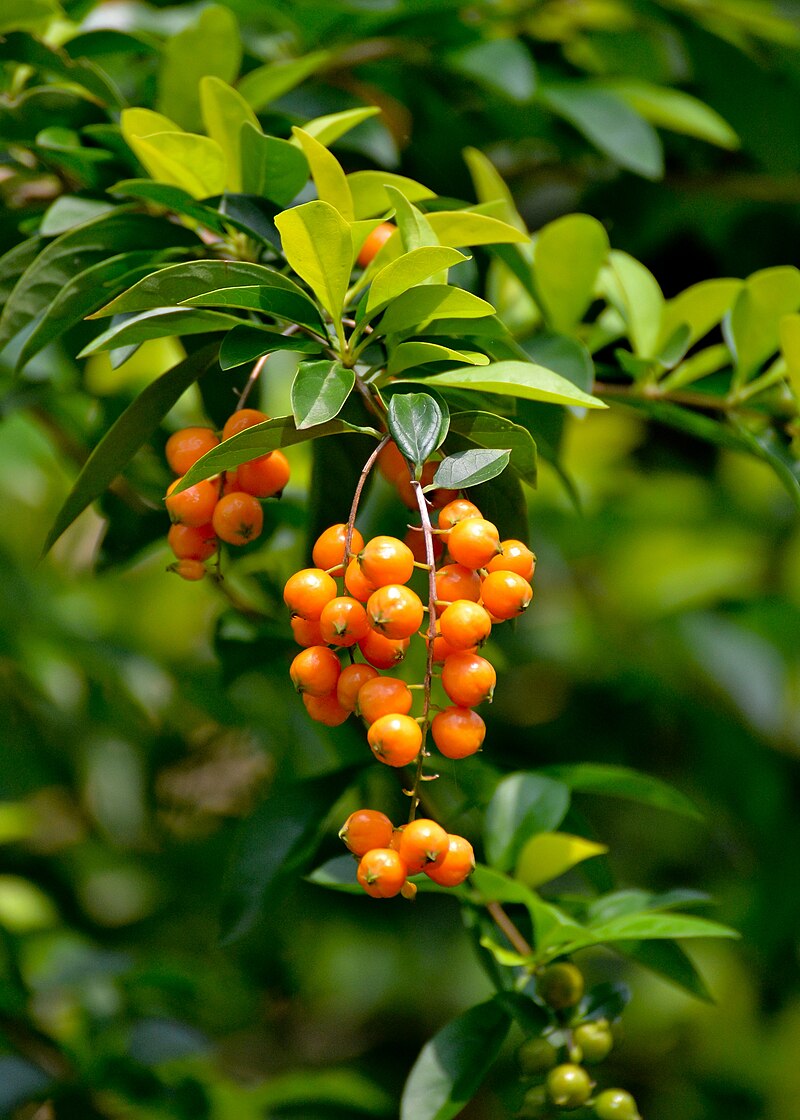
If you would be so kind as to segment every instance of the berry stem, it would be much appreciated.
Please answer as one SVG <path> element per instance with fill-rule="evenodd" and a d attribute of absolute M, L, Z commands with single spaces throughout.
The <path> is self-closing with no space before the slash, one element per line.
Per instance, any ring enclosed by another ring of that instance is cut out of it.
<path fill-rule="evenodd" d="M 520 932 L 515 924 L 499 902 L 492 901 L 485 903 L 487 910 L 497 926 L 503 933 L 511 945 L 520 955 L 529 956 L 533 953 L 533 949 Z"/>
<path fill-rule="evenodd" d="M 422 725 L 423 738 L 416 764 L 415 778 L 411 792 L 411 803 L 409 817 L 409 823 L 415 819 L 416 810 L 419 803 L 419 788 L 423 778 L 423 768 L 426 755 L 426 741 L 430 718 L 434 655 L 434 640 L 436 636 L 436 623 L 437 619 L 436 606 L 435 560 L 433 542 L 433 533 L 427 501 L 420 482 L 412 479 L 411 483 L 421 518 L 421 526 L 424 536 L 426 563 L 428 571 L 428 605 L 427 655 L 424 682 L 424 693 Z"/>
<path fill-rule="evenodd" d="M 367 479 L 380 453 L 390 440 L 390 435 L 386 434 L 380 441 L 365 463 L 356 486 L 354 493 L 346 529 L 343 565 L 345 571 L 352 557 L 351 547 L 356 518 L 362 492 Z"/>

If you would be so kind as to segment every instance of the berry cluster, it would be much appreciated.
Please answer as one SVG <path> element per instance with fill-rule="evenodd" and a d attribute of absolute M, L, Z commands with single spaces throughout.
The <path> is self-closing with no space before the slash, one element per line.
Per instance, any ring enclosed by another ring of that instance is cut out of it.
<path fill-rule="evenodd" d="M 614 1088 L 604 1090 L 595 1095 L 595 1083 L 583 1064 L 594 1065 L 604 1061 L 614 1046 L 614 1037 L 608 1020 L 587 1018 L 582 1013 L 584 990 L 584 976 L 574 964 L 564 961 L 549 966 L 538 976 L 537 995 L 550 1010 L 554 1021 L 544 1037 L 535 1037 L 524 1042 L 516 1054 L 523 1079 L 534 1082 L 526 1092 L 518 1116 L 524 1120 L 557 1116 L 560 1112 L 589 1108 L 598 1120 L 641 1120 L 635 1100 L 626 1090 Z"/>
<path fill-rule="evenodd" d="M 263 528 L 263 510 L 259 500 L 279 495 L 289 480 L 290 470 L 288 461 L 279 449 L 252 460 L 215 478 L 204 480 L 178 493 L 174 493 L 182 478 L 201 457 L 221 442 L 246 429 L 269 419 L 267 415 L 256 409 L 242 408 L 233 413 L 225 423 L 219 438 L 211 428 L 191 427 L 175 432 L 167 440 L 166 455 L 169 466 L 178 477 L 168 490 L 165 503 L 172 522 L 168 535 L 168 543 L 176 559 L 169 569 L 189 581 L 202 579 L 206 574 L 205 562 L 218 551 L 220 541 L 240 546 L 258 538 Z"/>

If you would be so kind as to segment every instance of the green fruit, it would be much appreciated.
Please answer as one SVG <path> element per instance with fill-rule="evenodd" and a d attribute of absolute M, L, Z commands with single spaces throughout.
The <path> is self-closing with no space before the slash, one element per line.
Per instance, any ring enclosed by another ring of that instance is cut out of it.
<path fill-rule="evenodd" d="M 557 1059 L 557 1050 L 551 1043 L 544 1038 L 531 1038 L 522 1044 L 517 1051 L 517 1058 L 521 1073 L 526 1077 L 530 1077 L 545 1073 L 555 1066 Z"/>
<path fill-rule="evenodd" d="M 568 1110 L 577 1108 L 586 1103 L 591 1095 L 593 1084 L 587 1072 L 580 1066 L 573 1064 L 562 1064 L 553 1069 L 548 1076 L 546 1083 L 547 1092 L 552 1102 L 560 1108 Z"/>
<path fill-rule="evenodd" d="M 613 1046 L 613 1036 L 607 1021 L 602 1019 L 581 1024 L 573 1032 L 574 1043 L 581 1050 L 582 1060 L 590 1064 L 602 1062 L 609 1054 Z"/>
<path fill-rule="evenodd" d="M 538 1120 L 548 1115 L 551 1106 L 544 1086 L 538 1086 L 527 1091 L 523 1100 L 521 1108 L 517 1115 L 522 1120 Z"/>
<path fill-rule="evenodd" d="M 539 978 L 537 986 L 538 994 L 551 1008 L 557 1011 L 566 1010 L 578 1004 L 584 993 L 584 979 L 580 970 L 571 963 L 564 962 L 554 964 L 545 969 Z"/>
<path fill-rule="evenodd" d="M 609 1089 L 602 1092 L 595 1101 L 594 1108 L 598 1120 L 641 1120 L 636 1103 L 631 1094 L 626 1091 L 618 1089 Z"/>

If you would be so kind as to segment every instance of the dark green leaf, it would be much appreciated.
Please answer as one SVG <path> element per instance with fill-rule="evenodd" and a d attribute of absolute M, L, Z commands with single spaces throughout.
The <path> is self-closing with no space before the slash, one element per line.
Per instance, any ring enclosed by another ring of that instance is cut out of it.
<path fill-rule="evenodd" d="M 4 305 L 7 301 L 11 292 L 19 279 L 36 258 L 41 248 L 41 239 L 37 236 L 21 242 L 0 257 L 0 303 Z"/>
<path fill-rule="evenodd" d="M 631 991 L 625 984 L 604 982 L 594 986 L 589 990 L 580 1003 L 578 1013 L 581 1019 L 605 1019 L 612 1022 L 620 1017 L 631 998 Z"/>
<path fill-rule="evenodd" d="M 488 412 L 475 411 L 451 413 L 449 440 L 456 436 L 482 447 L 510 449 L 510 468 L 528 485 L 535 488 L 537 481 L 537 449 L 530 432 L 525 428 L 505 418 Z"/>
<path fill-rule="evenodd" d="M 666 910 L 709 902 L 709 896 L 705 893 L 692 890 L 677 889 L 672 891 L 655 894 L 650 892 L 637 890 L 626 890 L 614 891 L 592 901 L 587 910 L 587 920 L 593 925 L 621 915 L 654 910 Z"/>
<path fill-rule="evenodd" d="M 696 819 L 702 819 L 702 815 L 693 803 L 680 792 L 656 778 L 621 766 L 589 763 L 579 763 L 547 766 L 542 772 L 564 783 L 574 791 L 620 797 Z"/>
<path fill-rule="evenodd" d="M 487 808 L 484 826 L 484 839 L 487 856 L 491 864 L 506 872 L 514 867 L 521 848 L 530 837 L 538 833 L 555 830 L 562 823 L 570 802 L 570 792 L 567 785 L 540 774 L 520 772 L 509 775 L 500 782 Z"/>
<path fill-rule="evenodd" d="M 557 373 L 585 392 L 591 392 L 594 380 L 594 365 L 590 354 L 585 345 L 574 338 L 565 335 L 544 333 L 522 341 L 522 347 L 531 360 Z"/>
<path fill-rule="evenodd" d="M 542 1033 L 544 1029 L 550 1025 L 550 1015 L 544 1007 L 522 992 L 510 991 L 499 993 L 495 998 L 511 1015 L 518 1024 L 526 1036 L 534 1036 Z"/>
<path fill-rule="evenodd" d="M 295 334 L 290 336 L 268 327 L 243 324 L 234 328 L 225 335 L 220 350 L 220 367 L 225 370 L 235 368 L 254 361 L 265 354 L 281 350 L 286 350 L 309 354 L 319 354 L 321 349 L 320 344 L 307 336 Z"/>
<path fill-rule="evenodd" d="M 591 927 L 584 936 L 575 939 L 585 945 L 609 943 L 619 940 L 631 941 L 657 939 L 708 938 L 738 938 L 740 934 L 726 926 L 698 917 L 679 914 L 653 912 L 623 915 Z"/>
<path fill-rule="evenodd" d="M 338 415 L 355 384 L 355 373 L 337 361 L 302 362 L 294 379 L 291 392 L 292 408 L 298 431 L 324 423 Z"/>
<path fill-rule="evenodd" d="M 403 1091 L 400 1108 L 400 1120 L 452 1120 L 473 1097 L 495 1060 L 510 1026 L 510 1015 L 497 1000 L 490 1000 L 472 1008 L 447 1024 L 424 1046 L 412 1069 Z"/>
<path fill-rule="evenodd" d="M 60 195 L 45 213 L 38 231 L 42 237 L 54 237 L 68 230 L 109 212 L 113 209 L 113 205 L 107 202 L 73 195 Z"/>
<path fill-rule="evenodd" d="M 74 61 L 65 51 L 48 46 L 39 39 L 17 31 L 4 34 L 0 44 L 0 62 L 11 61 L 30 66 L 35 70 L 57 77 L 66 83 L 81 86 L 102 104 L 117 107 L 123 102 L 119 91 L 103 70 L 90 61 Z"/>
<path fill-rule="evenodd" d="M 667 980 L 700 1000 L 710 1003 L 714 1002 L 705 982 L 692 961 L 683 948 L 675 942 L 665 941 L 644 941 L 637 943 L 625 943 L 613 947 L 639 964 Z"/>
<path fill-rule="evenodd" d="M 318 309 L 304 293 L 297 293 L 284 286 L 249 285 L 245 287 L 224 288 L 217 291 L 212 291 L 186 299 L 182 306 L 190 307 L 213 306 L 258 311 L 275 319 L 304 326 L 324 336 L 325 330 Z"/>
<path fill-rule="evenodd" d="M 227 331 L 242 321 L 234 316 L 211 310 L 182 307 L 161 307 L 137 314 L 109 328 L 83 349 L 78 356 L 83 357 L 105 350 L 111 350 L 152 339 L 181 335 L 202 334 L 210 332 Z"/>
<path fill-rule="evenodd" d="M 347 854 L 334 857 L 330 859 L 310 873 L 307 877 L 308 881 L 327 888 L 346 893 L 357 895 L 361 895 L 363 891 L 356 878 L 357 861 L 351 855 Z"/>
<path fill-rule="evenodd" d="M 536 88 L 536 70 L 530 52 L 518 38 L 498 38 L 479 41 L 447 57 L 447 67 L 468 77 L 491 91 L 499 93 L 512 101 L 524 104 L 532 99 Z"/>
<path fill-rule="evenodd" d="M 127 465 L 137 451 L 156 429 L 163 418 L 189 386 L 208 369 L 216 357 L 216 345 L 210 345 L 191 355 L 146 387 L 109 429 L 90 455 L 60 510 L 47 536 L 43 549 L 44 554 L 79 514 L 98 498 Z"/>
<path fill-rule="evenodd" d="M 432 488 L 460 489 L 480 484 L 497 476 L 508 466 L 510 458 L 510 449 L 491 449 L 475 448 L 447 456 L 439 465 L 433 480 Z"/>
<path fill-rule="evenodd" d="M 242 168 L 242 189 L 245 194 L 262 195 L 281 207 L 287 206 L 305 185 L 309 174 L 308 162 L 302 150 L 285 140 L 263 134 L 250 124 L 242 125 L 240 141 Z"/>
<path fill-rule="evenodd" d="M 393 395 L 390 401 L 388 413 L 388 425 L 391 435 L 404 457 L 419 470 L 431 453 L 439 447 L 447 434 L 449 419 L 436 399 L 426 393 L 399 393 Z"/>

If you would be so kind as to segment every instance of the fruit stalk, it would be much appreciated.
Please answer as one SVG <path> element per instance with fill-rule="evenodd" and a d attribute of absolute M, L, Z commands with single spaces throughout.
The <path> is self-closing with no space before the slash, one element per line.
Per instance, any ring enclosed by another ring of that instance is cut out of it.
<path fill-rule="evenodd" d="M 411 792 L 411 803 L 409 817 L 409 822 L 414 821 L 419 799 L 419 788 L 423 778 L 424 760 L 426 756 L 426 742 L 430 721 L 431 697 L 437 616 L 436 609 L 437 598 L 435 576 L 435 558 L 433 540 L 433 533 L 427 501 L 420 482 L 412 478 L 411 483 L 419 511 L 424 538 L 426 563 L 428 567 L 428 634 L 426 664 L 424 682 L 422 723 L 421 727 L 423 734 L 422 742 L 417 760 L 414 782 Z"/>

